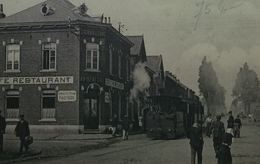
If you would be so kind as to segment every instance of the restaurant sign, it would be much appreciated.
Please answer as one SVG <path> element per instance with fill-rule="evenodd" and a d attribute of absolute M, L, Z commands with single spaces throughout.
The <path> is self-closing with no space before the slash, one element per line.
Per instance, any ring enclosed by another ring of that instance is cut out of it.
<path fill-rule="evenodd" d="M 0 85 L 22 85 L 45 84 L 73 84 L 73 76 L 52 76 L 50 77 L 0 77 Z"/>
<path fill-rule="evenodd" d="M 122 90 L 124 90 L 124 84 L 119 82 L 114 81 L 110 79 L 107 79 L 106 77 L 105 81 L 105 85 L 108 86 Z"/>

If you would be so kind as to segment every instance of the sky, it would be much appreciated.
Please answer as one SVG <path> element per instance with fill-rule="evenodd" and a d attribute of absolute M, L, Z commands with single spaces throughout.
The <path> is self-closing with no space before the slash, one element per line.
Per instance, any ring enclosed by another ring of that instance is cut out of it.
<path fill-rule="evenodd" d="M 123 33 L 125 35 L 144 35 L 147 55 L 162 55 L 165 69 L 170 71 L 174 74 L 185 84 L 194 90 L 198 93 L 198 69 L 204 56 L 206 56 L 212 62 L 220 83 L 226 90 L 227 108 L 229 106 L 232 99 L 231 95 L 235 80 L 236 75 L 243 63 L 248 62 L 249 67 L 253 69 L 260 75 L 260 0 L 71 0 L 75 5 L 79 5 L 84 2 L 88 5 L 90 15 L 94 16 L 103 14 L 111 19 L 114 27 L 118 28 L 118 22 L 122 22 L 125 26 Z M 44 0 L 0 0 L 0 3 L 4 4 L 4 12 L 8 15 L 15 13 L 43 1 Z"/>

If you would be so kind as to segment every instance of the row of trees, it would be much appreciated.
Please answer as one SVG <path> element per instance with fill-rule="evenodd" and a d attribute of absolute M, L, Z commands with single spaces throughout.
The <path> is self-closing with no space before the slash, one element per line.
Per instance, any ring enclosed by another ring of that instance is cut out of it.
<path fill-rule="evenodd" d="M 215 70 L 214 70 L 211 62 L 207 61 L 207 57 L 204 57 L 201 64 L 199 68 L 199 78 L 198 80 L 200 93 L 203 95 L 207 104 L 209 112 L 212 114 L 216 114 L 221 113 L 226 111 L 225 102 L 225 89 L 219 83 Z M 232 105 L 233 107 L 237 107 L 240 101 L 244 106 L 244 110 L 246 114 L 250 114 L 250 108 L 251 104 L 256 102 L 260 102 L 260 83 L 257 74 L 254 70 L 250 69 L 246 62 L 240 69 L 237 75 L 234 87 L 232 91 L 233 100 Z"/>
<path fill-rule="evenodd" d="M 234 99 L 232 103 L 233 106 L 236 107 L 238 106 L 238 102 L 242 102 L 242 103 L 244 106 L 244 110 L 246 114 L 247 114 L 251 113 L 250 108 L 251 104 L 254 103 L 259 102 L 260 98 L 260 94 L 259 81 L 257 74 L 252 68 L 251 70 L 246 62 L 240 69 L 237 75 L 234 88 L 233 87 L 233 92 L 232 97 L 233 95 Z"/>
<path fill-rule="evenodd" d="M 198 78 L 199 88 L 201 93 L 204 97 L 206 101 L 208 108 L 208 109 L 211 114 L 215 114 L 224 112 L 225 110 L 225 89 L 219 84 L 217 76 L 215 70 L 214 70 L 211 62 L 207 61 L 206 57 L 204 57 L 202 61 L 201 65 L 199 69 L 199 80 Z"/>

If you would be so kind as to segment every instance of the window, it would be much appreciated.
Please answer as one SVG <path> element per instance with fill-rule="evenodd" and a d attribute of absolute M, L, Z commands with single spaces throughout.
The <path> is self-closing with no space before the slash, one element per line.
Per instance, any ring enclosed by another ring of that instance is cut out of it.
<path fill-rule="evenodd" d="M 20 70 L 20 45 L 18 44 L 11 44 L 6 46 L 6 70 L 9 71 L 16 71 Z"/>
<path fill-rule="evenodd" d="M 113 73 L 113 57 L 112 46 L 110 46 L 109 49 L 109 71 L 112 76 Z"/>
<path fill-rule="evenodd" d="M 19 118 L 19 91 L 13 90 L 12 91 L 8 91 L 6 97 L 6 108 L 7 116 L 7 120 L 18 120 Z"/>
<path fill-rule="evenodd" d="M 119 53 L 118 60 L 118 76 L 121 77 L 122 77 L 122 75 L 121 72 L 122 74 L 121 67 L 121 61 L 122 63 L 121 57 L 121 53 Z"/>
<path fill-rule="evenodd" d="M 55 90 L 44 90 L 42 94 L 42 107 L 41 116 L 41 120 L 46 120 L 55 121 L 56 115 L 56 95 Z"/>
<path fill-rule="evenodd" d="M 45 70 L 56 70 L 56 43 L 47 43 L 42 45 L 42 69 Z"/>
<path fill-rule="evenodd" d="M 127 58 L 126 63 L 126 78 L 128 81 L 130 77 L 129 76 L 129 62 Z"/>
<path fill-rule="evenodd" d="M 92 43 L 88 43 L 86 47 L 86 70 L 95 70 L 95 71 L 99 70 L 99 45 L 97 44 Z"/>

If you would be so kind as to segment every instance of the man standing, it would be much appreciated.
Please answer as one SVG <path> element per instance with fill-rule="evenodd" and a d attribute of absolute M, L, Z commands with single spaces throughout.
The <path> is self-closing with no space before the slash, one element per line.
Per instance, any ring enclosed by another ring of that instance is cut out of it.
<path fill-rule="evenodd" d="M 190 137 L 191 153 L 191 164 L 195 164 L 196 155 L 197 153 L 197 158 L 198 164 L 202 164 L 202 156 L 203 144 L 202 127 L 199 127 L 198 123 L 194 123 L 191 129 L 190 133 Z"/>
<path fill-rule="evenodd" d="M 208 118 L 207 116 L 205 123 L 206 121 L 206 134 L 209 138 L 211 135 L 212 121 L 211 115 L 210 113 L 208 116 Z"/>
<path fill-rule="evenodd" d="M 223 136 L 225 135 L 225 131 L 224 124 L 221 120 L 221 116 L 219 115 L 217 116 L 216 117 L 216 121 L 213 122 L 213 144 L 216 155 L 217 155 L 217 154 L 219 150 L 219 148 L 222 143 Z"/>
<path fill-rule="evenodd" d="M 229 117 L 227 121 L 227 128 L 232 128 L 233 130 L 234 126 L 234 118 L 232 114 L 232 111 L 229 112 Z"/>
<path fill-rule="evenodd" d="M 3 152 L 3 136 L 5 133 L 6 126 L 6 122 L 5 118 L 1 115 L 1 110 L 0 112 L 0 153 Z"/>
<path fill-rule="evenodd" d="M 238 137 L 239 139 L 240 135 L 240 128 L 242 127 L 242 123 L 240 117 L 239 119 L 239 115 L 237 115 L 237 117 L 234 122 L 234 137 Z"/>
<path fill-rule="evenodd" d="M 123 140 L 128 140 L 128 133 L 129 127 L 129 123 L 127 115 L 125 115 L 123 119 L 122 125 L 123 135 Z"/>
<path fill-rule="evenodd" d="M 25 147 L 25 150 L 28 151 L 28 147 L 29 148 L 27 144 L 26 143 L 26 137 L 29 137 L 30 136 L 29 123 L 25 120 L 24 119 L 24 115 L 20 115 L 20 120 L 17 124 L 15 129 L 16 135 L 16 136 L 20 138 L 20 151 L 18 152 L 22 153 L 23 151 L 23 147 Z"/>
<path fill-rule="evenodd" d="M 112 124 L 111 122 L 112 126 L 112 136 L 115 137 L 116 135 L 117 128 L 118 124 L 118 119 L 117 114 L 115 114 L 112 119 Z"/>

